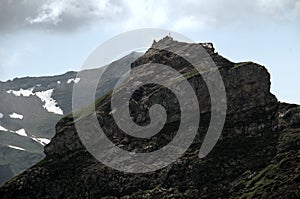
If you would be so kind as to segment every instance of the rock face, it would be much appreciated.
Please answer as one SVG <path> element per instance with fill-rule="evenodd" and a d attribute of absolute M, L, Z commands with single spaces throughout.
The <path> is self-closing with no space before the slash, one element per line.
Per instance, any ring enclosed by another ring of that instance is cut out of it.
<path fill-rule="evenodd" d="M 251 62 L 233 63 L 216 53 L 212 45 L 208 43 L 200 44 L 190 44 L 177 42 L 167 37 L 155 43 L 148 51 L 131 65 L 133 69 L 141 64 L 156 63 L 168 65 L 181 72 L 188 80 L 197 95 L 201 112 L 201 119 L 197 136 L 193 143 L 183 156 L 171 165 L 157 171 L 143 174 L 131 174 L 118 171 L 104 165 L 95 159 L 83 146 L 77 134 L 74 124 L 74 119 L 84 123 L 89 123 L 91 115 L 87 113 L 65 117 L 56 124 L 56 134 L 49 145 L 45 146 L 45 159 L 5 184 L 0 189 L 0 198 L 98 198 L 102 197 L 111 198 L 300 198 L 300 164 L 299 160 L 300 138 L 300 106 L 281 103 L 270 92 L 270 75 L 264 67 Z M 129 136 L 120 130 L 112 118 L 110 104 L 111 92 L 96 101 L 96 112 L 98 120 L 110 140 L 120 147 L 132 152 L 147 152 L 154 151 L 171 141 L 178 129 L 180 121 L 180 112 L 178 108 L 178 102 L 172 93 L 166 88 L 154 84 L 140 87 L 132 96 L 130 104 L 132 118 L 137 124 L 144 125 L 149 124 L 149 106 L 158 103 L 164 106 L 168 114 L 167 122 L 161 131 L 150 139 L 142 140 Z M 227 95 L 227 114 L 224 128 L 220 139 L 215 147 L 205 158 L 199 159 L 198 154 L 202 141 L 209 124 L 211 103 L 208 91 L 202 78 L 187 61 L 173 53 L 168 52 L 168 48 L 173 48 L 187 52 L 196 52 L 202 47 L 207 51 L 217 65 L 224 81 Z M 137 77 L 142 76 L 144 70 L 136 69 L 132 75 Z M 157 46 L 165 46 L 165 50 L 156 50 Z M 87 125 L 86 132 L 92 128 Z"/>

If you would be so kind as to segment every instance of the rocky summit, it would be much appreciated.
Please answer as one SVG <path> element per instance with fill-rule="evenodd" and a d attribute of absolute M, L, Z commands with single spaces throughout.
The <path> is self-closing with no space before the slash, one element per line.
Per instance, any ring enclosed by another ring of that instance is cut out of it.
<path fill-rule="evenodd" d="M 192 44 L 175 41 L 169 36 L 157 42 L 154 42 L 151 48 L 131 65 L 132 71 L 131 77 L 141 78 L 146 75 L 140 65 L 155 63 L 167 65 L 178 71 L 187 79 L 196 94 L 201 112 L 198 133 L 192 144 L 184 155 L 168 166 L 156 171 L 145 173 L 128 173 L 115 170 L 103 164 L 94 158 L 83 145 L 76 131 L 74 121 L 80 122 L 85 125 L 87 133 L 92 130 L 89 122 L 94 112 L 90 112 L 88 108 L 83 109 L 78 113 L 69 115 L 61 119 L 56 126 L 56 133 L 52 141 L 44 147 L 46 157 L 35 165 L 6 183 L 0 189 L 0 198 L 135 198 L 300 198 L 300 106 L 279 102 L 270 91 L 270 75 L 265 67 L 252 62 L 233 63 L 217 53 L 211 43 Z M 150 123 L 149 108 L 155 104 L 161 104 L 166 110 L 168 116 L 165 124 L 161 131 L 149 139 L 142 139 L 131 136 L 122 131 L 114 121 L 111 108 L 111 100 L 112 92 L 108 92 L 95 102 L 96 114 L 98 120 L 107 137 L 117 146 L 133 153 L 148 152 L 155 151 L 168 144 L 176 134 L 180 123 L 180 109 L 178 100 L 168 88 L 155 84 L 151 84 L 142 86 L 132 94 L 129 104 L 132 120 L 139 125 L 145 126 Z M 200 75 L 189 62 L 178 55 L 177 52 L 184 52 L 188 56 L 197 55 L 203 48 L 216 65 L 223 79 L 226 91 L 227 108 L 225 124 L 221 136 L 212 151 L 202 159 L 197 156 L 211 120 L 211 99 L 203 75 L 214 71 L 203 71 Z M 168 78 L 168 74 L 160 74 L 161 77 Z M 169 49 L 176 49 L 176 52 L 170 52 Z M 128 88 L 120 86 L 120 90 Z"/>

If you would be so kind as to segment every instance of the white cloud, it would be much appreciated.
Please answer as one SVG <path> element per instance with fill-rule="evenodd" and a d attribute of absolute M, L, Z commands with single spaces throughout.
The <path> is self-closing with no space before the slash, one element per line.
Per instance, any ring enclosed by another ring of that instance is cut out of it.
<path fill-rule="evenodd" d="M 110 22 L 110 26 L 117 26 L 121 31 L 128 30 L 135 28 L 154 27 L 169 29 L 180 32 L 197 31 L 210 28 L 218 28 L 230 25 L 231 24 L 240 23 L 249 27 L 272 22 L 283 22 L 296 21 L 300 17 L 299 0 L 286 0 L 288 1 L 277 0 L 273 1 L 269 0 L 253 0 L 249 1 L 229 0 L 225 1 L 217 0 L 187 0 L 183 1 L 179 0 L 171 0 L 156 2 L 158 1 L 123 0 L 126 12 L 126 16 L 115 24 Z"/>
<path fill-rule="evenodd" d="M 4 55 L 4 48 L 1 48 L 0 46 L 0 67 L 1 73 L 0 77 L 1 79 L 3 74 L 4 75 L 3 73 L 5 73 L 4 69 L 5 67 L 3 63 Z"/>
<path fill-rule="evenodd" d="M 114 18 L 119 15 L 122 11 L 122 7 L 117 4 L 113 4 L 110 0 L 67 0 L 63 1 L 59 0 L 54 0 L 50 1 L 46 1 L 41 7 L 37 15 L 33 17 L 27 17 L 26 20 L 28 22 L 32 25 L 39 25 L 51 27 L 56 28 L 62 28 L 66 27 L 71 29 L 76 28 L 79 26 L 85 25 L 95 20 L 110 20 Z"/>
<path fill-rule="evenodd" d="M 12 50 L 12 48 L 8 47 L 4 48 L 0 48 L 0 68 L 14 67 L 15 66 L 18 64 L 29 54 L 36 52 L 36 48 L 30 43 L 29 42 L 25 42 L 21 44 L 18 44 L 18 47 Z"/>
<path fill-rule="evenodd" d="M 20 56 L 20 54 L 15 52 L 13 53 L 8 53 L 4 48 L 0 48 L 0 65 L 1 69 L 3 66 L 3 68 L 12 66 L 16 64 L 19 56 Z"/>
<path fill-rule="evenodd" d="M 0 57 L 1 59 L 4 55 L 4 48 L 0 48 Z"/>
<path fill-rule="evenodd" d="M 178 0 L 154 1 L 146 0 L 122 0 L 118 1 L 114 0 L 42 0 L 20 1 L 2 0 L 0 3 L 0 31 L 19 30 L 26 28 L 33 28 L 60 30 L 71 31 L 89 24 L 100 25 L 105 29 L 105 24 L 112 29 L 117 28 L 122 31 L 134 28 L 149 27 L 155 27 L 181 29 L 185 28 L 192 29 L 203 28 L 226 25 L 240 20 L 245 21 L 252 19 L 258 23 L 262 20 L 289 21 L 298 18 L 300 13 L 300 0 L 250 0 L 246 1 L 232 0 L 222 1 L 224 0 L 184 0 L 186 1 Z"/>
<path fill-rule="evenodd" d="M 292 20 L 300 16 L 300 1 L 298 0 L 258 0 L 258 4 L 261 12 L 269 16 L 274 17 L 278 20 Z"/>
<path fill-rule="evenodd" d="M 134 0 L 123 0 L 124 4 L 124 10 L 126 10 L 126 15 L 122 21 L 118 21 L 127 29 L 129 29 L 143 27 L 156 27 L 165 25 L 168 21 L 168 14 L 169 14 L 167 9 L 167 1 L 160 1 L 158 4 L 156 1 L 152 1 L 146 0 L 148 1 Z"/>
<path fill-rule="evenodd" d="M 31 17 L 26 18 L 27 21 L 32 24 L 39 23 L 52 23 L 56 25 L 57 23 L 61 21 L 60 17 L 63 12 L 65 5 L 64 1 L 55 1 L 49 4 L 44 4 L 42 7 L 41 11 L 38 15 L 38 16 L 34 18 L 29 18 Z"/>
<path fill-rule="evenodd" d="M 212 19 L 203 20 L 201 21 L 196 18 L 197 17 L 190 16 L 186 16 L 176 21 L 171 29 L 175 31 L 183 31 L 181 30 L 190 31 L 202 29 L 205 29 L 210 20 L 212 21 Z"/>

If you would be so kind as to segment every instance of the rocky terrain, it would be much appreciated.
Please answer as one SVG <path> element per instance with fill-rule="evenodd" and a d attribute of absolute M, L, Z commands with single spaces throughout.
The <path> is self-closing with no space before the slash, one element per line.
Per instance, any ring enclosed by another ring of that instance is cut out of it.
<path fill-rule="evenodd" d="M 155 198 L 300 198 L 300 107 L 296 105 L 280 103 L 270 91 L 270 75 L 265 67 L 252 62 L 234 63 L 226 59 L 217 53 L 211 44 L 204 43 L 198 44 L 191 44 L 178 42 L 167 37 L 157 42 L 141 57 L 130 66 L 134 68 L 142 64 L 153 63 L 165 64 L 181 72 L 188 80 L 197 95 L 201 112 L 201 117 L 198 133 L 193 143 L 183 156 L 169 166 L 154 172 L 136 174 L 121 172 L 108 167 L 99 162 L 85 149 L 79 138 L 74 125 L 74 120 L 88 124 L 92 115 L 87 108 L 76 114 L 71 114 L 61 119 L 56 126 L 56 134 L 52 140 L 45 148 L 46 157 L 35 165 L 6 183 L 0 189 L 0 198 Z M 180 122 L 180 112 L 178 108 L 178 102 L 170 90 L 154 84 L 140 87 L 133 95 L 130 102 L 132 119 L 138 124 L 145 125 L 149 123 L 149 107 L 157 102 L 166 108 L 168 115 L 167 121 L 163 129 L 150 139 L 137 139 L 126 134 L 119 129 L 110 113 L 112 111 L 110 107 L 111 92 L 98 99 L 95 103 L 97 117 L 108 138 L 118 146 L 134 153 L 155 151 L 170 142 L 176 133 Z M 221 137 L 215 147 L 205 158 L 199 159 L 198 155 L 201 144 L 208 127 L 210 120 L 211 103 L 208 91 L 202 78 L 187 61 L 168 51 L 168 47 L 190 54 L 196 53 L 204 48 L 214 60 L 218 67 L 224 81 L 227 95 L 227 112 L 225 124 Z M 133 76 L 143 76 L 143 71 L 138 69 L 133 72 Z M 165 46 L 165 50 L 157 50 L 156 46 Z M 92 127 L 86 125 L 86 132 L 90 131 Z"/>
<path fill-rule="evenodd" d="M 32 77 L 18 78 L 4 82 L 0 82 L 0 175 L 0 184 L 20 173 L 41 160 L 45 157 L 43 150 L 45 145 L 49 143 L 55 133 L 55 124 L 65 115 L 69 114 L 72 109 L 72 94 L 73 86 L 80 81 L 86 81 L 93 85 L 94 82 L 86 78 L 88 74 L 92 74 L 97 70 L 105 70 L 102 68 L 87 71 L 82 72 L 81 77 L 77 77 L 77 72 L 68 72 L 62 75 L 43 77 Z M 96 96 L 100 97 L 112 88 L 116 80 L 120 78 L 119 73 L 124 67 L 128 66 L 141 55 L 139 53 L 134 52 L 114 62 L 107 66 L 107 71 L 111 73 L 112 80 L 103 80 L 101 83 L 103 86 L 97 90 Z M 86 102 L 87 105 L 92 102 Z"/>

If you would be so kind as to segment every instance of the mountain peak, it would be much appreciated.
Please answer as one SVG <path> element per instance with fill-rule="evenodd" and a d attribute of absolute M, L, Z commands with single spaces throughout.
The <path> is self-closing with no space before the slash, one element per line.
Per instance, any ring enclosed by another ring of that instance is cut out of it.
<path fill-rule="evenodd" d="M 174 40 L 171 36 L 166 36 L 158 41 L 154 41 L 151 47 L 147 50 L 143 56 L 137 59 L 137 61 L 132 64 L 132 68 L 149 62 L 154 62 L 152 63 L 161 62 L 169 62 L 165 59 L 174 59 L 170 62 L 174 62 L 175 58 L 176 60 L 182 63 L 181 66 L 177 65 L 179 68 L 185 65 L 189 65 L 185 59 L 184 56 L 190 56 L 193 60 L 197 60 L 197 62 L 201 62 L 206 60 L 210 60 L 214 61 L 215 65 L 220 68 L 231 69 L 229 68 L 234 67 L 234 63 L 230 61 L 216 52 L 213 43 L 209 42 L 199 43 L 190 43 L 178 41 Z"/>
<path fill-rule="evenodd" d="M 190 43 L 182 42 L 174 40 L 174 38 L 169 35 L 166 36 L 159 40 L 158 41 L 154 40 L 152 45 L 151 48 L 155 48 L 159 47 L 161 48 L 162 46 L 166 48 L 167 47 L 171 44 L 176 45 L 181 45 L 185 43 L 185 44 L 194 45 L 199 45 L 206 49 L 207 50 L 214 52 L 214 46 L 212 42 L 206 42 L 195 44 L 197 43 Z"/>
<path fill-rule="evenodd" d="M 25 172 L 3 185 L 0 189 L 0 198 L 29 198 L 33 196 L 48 198 L 97 198 L 101 197 L 114 198 L 153 198 L 160 197 L 191 198 L 241 198 L 245 197 L 258 198 L 299 198 L 299 150 L 300 130 L 299 107 L 279 103 L 276 98 L 270 91 L 270 75 L 264 67 L 251 62 L 235 64 L 217 54 L 209 51 L 213 59 L 219 67 L 226 91 L 227 109 L 226 121 L 221 136 L 213 150 L 205 157 L 199 160 L 198 153 L 211 121 L 211 101 L 210 94 L 200 74 L 189 70 L 181 71 L 188 81 L 197 96 L 200 109 L 201 119 L 197 135 L 184 155 L 170 165 L 154 172 L 146 173 L 127 173 L 118 171 L 96 160 L 87 150 L 80 140 L 74 123 L 75 119 L 70 115 L 59 121 L 56 126 L 56 134 L 49 145 L 45 147 L 46 158 L 42 161 Z M 133 93 L 130 103 L 130 118 L 140 126 L 149 124 L 149 106 L 160 104 L 165 108 L 168 115 L 165 125 L 159 133 L 149 139 L 138 139 L 123 132 L 117 125 L 111 113 L 111 92 L 98 99 L 96 105 L 96 116 L 108 139 L 117 146 L 131 153 L 149 153 L 160 149 L 172 141 L 178 130 L 181 120 L 181 113 L 178 101 L 171 91 L 158 85 L 148 85 L 140 88 Z M 171 66 L 175 69 L 181 69 L 185 63 L 172 54 L 165 51 L 150 48 L 145 54 L 133 63 L 131 67 L 154 62 Z M 213 49 L 212 43 L 191 44 L 175 41 L 168 36 L 152 45 L 162 45 L 166 48 L 174 45 L 191 53 L 202 48 Z M 75 120 L 85 124 L 87 135 L 94 127 L 94 123 L 90 120 L 93 114 L 86 114 Z M 132 81 L 149 74 L 138 67 L 132 73 Z M 117 150 L 108 150 L 106 156 L 108 160 L 114 162 Z M 121 157 L 123 167 L 133 159 Z M 131 89 L 126 85 L 117 89 Z M 93 144 L 102 147 L 98 142 Z M 160 75 L 167 78 L 167 74 Z"/>

